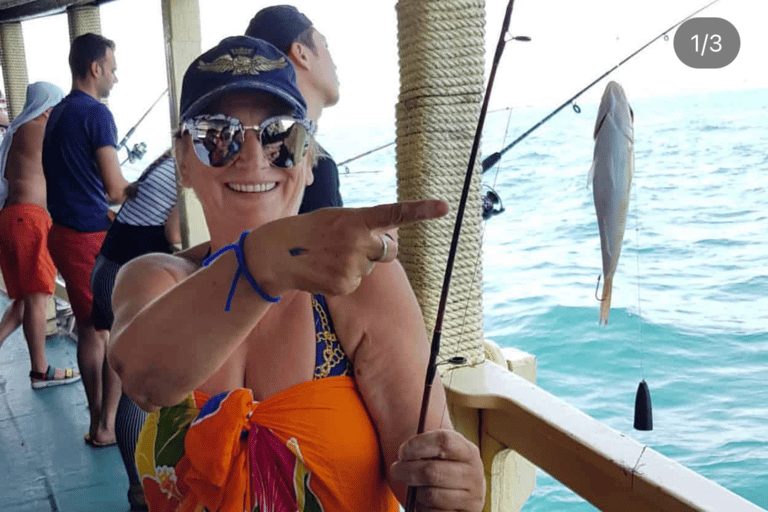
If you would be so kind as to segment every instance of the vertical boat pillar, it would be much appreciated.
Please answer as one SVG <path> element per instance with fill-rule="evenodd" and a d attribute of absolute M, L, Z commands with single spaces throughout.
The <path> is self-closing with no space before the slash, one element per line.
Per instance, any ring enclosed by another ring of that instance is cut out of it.
<path fill-rule="evenodd" d="M 23 109 L 26 97 L 26 90 L 28 78 L 25 49 L 21 22 L 0 23 L 0 43 L 2 47 L 2 67 L 9 121 L 11 121 L 20 114 Z"/>
<path fill-rule="evenodd" d="M 484 0 L 399 0 L 397 6 L 400 91 L 396 108 L 396 156 L 398 201 L 431 198 L 445 199 L 450 205 L 452 213 L 442 219 L 399 228 L 399 255 L 422 310 L 430 340 L 434 328 L 458 206 L 464 184 L 485 87 L 485 64 Z M 483 410 L 463 403 L 461 390 L 451 384 L 454 369 L 468 366 L 480 369 L 487 364 L 500 364 L 506 369 L 525 368 L 531 379 L 535 378 L 535 359 L 527 354 L 516 354 L 515 361 L 508 360 L 498 347 L 483 337 L 482 276 L 481 158 L 475 164 L 462 225 L 443 324 L 438 366 L 448 393 L 449 409 L 454 426 L 481 448 L 488 483 L 485 511 L 517 511 L 532 492 L 535 480 L 535 467 L 493 437 L 483 428 Z M 458 356 L 465 362 L 454 365 L 449 361 Z"/>
<path fill-rule="evenodd" d="M 184 72 L 188 66 L 201 52 L 201 34 L 199 5 L 198 0 L 162 0 L 162 10 L 167 72 L 169 84 L 170 121 L 172 131 L 178 126 L 179 118 L 178 104 Z M 185 193 L 179 186 L 179 199 L 181 222 L 182 246 L 186 248 L 208 240 L 209 235 L 200 204 L 194 194 Z"/>
<path fill-rule="evenodd" d="M 101 34 L 100 11 L 98 5 L 89 4 L 87 5 L 75 5 L 67 7 L 67 14 L 70 42 L 79 36 L 88 33 Z"/>
<path fill-rule="evenodd" d="M 400 258 L 421 306 L 429 334 L 433 330 L 459 200 L 463 186 L 484 88 L 484 53 L 483 0 L 455 2 L 442 0 L 401 0 L 397 5 L 399 54 L 401 85 L 396 111 L 396 156 L 398 200 L 437 198 L 446 200 L 451 205 L 451 213 L 442 219 L 404 227 L 399 230 Z M 481 226 L 480 173 L 478 160 L 467 202 L 442 330 L 441 359 L 462 355 L 471 365 L 483 361 Z"/>

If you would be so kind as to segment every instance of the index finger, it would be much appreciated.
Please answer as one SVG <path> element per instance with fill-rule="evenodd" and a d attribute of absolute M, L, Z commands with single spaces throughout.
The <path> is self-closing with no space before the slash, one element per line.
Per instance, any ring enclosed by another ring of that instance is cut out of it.
<path fill-rule="evenodd" d="M 442 217 L 448 213 L 449 209 L 448 205 L 445 201 L 432 199 L 410 201 L 379 205 L 362 209 L 363 218 L 369 229 L 389 229 L 415 222 Z"/>

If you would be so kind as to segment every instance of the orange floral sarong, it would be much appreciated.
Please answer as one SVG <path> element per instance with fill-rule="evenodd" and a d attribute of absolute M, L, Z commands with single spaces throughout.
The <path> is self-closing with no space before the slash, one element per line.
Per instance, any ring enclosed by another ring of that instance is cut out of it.
<path fill-rule="evenodd" d="M 354 511 L 397 512 L 400 508 L 385 479 L 377 435 L 353 379 L 349 377 L 329 377 L 296 385 L 260 402 L 254 402 L 250 389 L 238 389 L 209 398 L 200 392 L 193 393 L 181 404 L 150 414 L 143 427 L 136 450 L 136 464 L 151 512 L 267 512 L 292 512 L 299 511 L 350 512 Z"/>

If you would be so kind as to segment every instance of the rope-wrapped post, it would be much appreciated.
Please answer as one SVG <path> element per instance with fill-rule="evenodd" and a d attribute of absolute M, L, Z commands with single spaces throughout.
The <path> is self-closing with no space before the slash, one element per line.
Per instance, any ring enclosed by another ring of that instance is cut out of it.
<path fill-rule="evenodd" d="M 397 4 L 400 90 L 396 111 L 396 158 L 398 199 L 402 201 L 429 198 L 445 199 L 450 205 L 452 213 L 442 219 L 399 228 L 399 259 L 404 266 L 421 307 L 430 339 L 434 328 L 458 204 L 464 183 L 484 91 L 484 0 L 400 0 Z M 484 360 L 483 338 L 481 234 L 481 159 L 477 158 L 461 231 L 442 328 L 440 359 L 463 355 L 472 365 Z"/>
<path fill-rule="evenodd" d="M 88 4 L 84 5 L 74 5 L 67 8 L 68 25 L 70 38 L 70 42 L 79 36 L 88 33 L 101 34 L 101 27 L 99 6 L 94 4 Z"/>
<path fill-rule="evenodd" d="M 28 77 L 22 27 L 20 22 L 0 23 L 0 42 L 2 46 L 2 67 L 9 121 L 11 121 L 22 112 L 26 98 L 26 90 L 28 82 Z"/>

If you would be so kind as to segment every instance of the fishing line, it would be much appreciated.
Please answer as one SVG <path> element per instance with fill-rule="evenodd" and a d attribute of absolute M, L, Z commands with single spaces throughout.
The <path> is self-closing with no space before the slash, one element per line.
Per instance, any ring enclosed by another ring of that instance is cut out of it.
<path fill-rule="evenodd" d="M 443 364 L 460 365 L 467 363 L 467 359 L 461 356 L 455 355 L 449 358 L 441 360 L 436 364 L 441 365 Z M 484 185 L 482 186 L 489 189 L 488 196 L 492 194 L 496 196 L 496 200 L 501 207 L 497 210 L 493 210 L 492 214 L 502 213 L 504 208 L 500 198 L 492 186 Z M 502 141 L 506 141 L 511 121 L 511 108 L 506 108 L 488 112 L 491 113 L 505 110 L 509 111 L 504 136 Z M 473 268 L 471 283 L 474 283 L 477 277 L 480 258 L 480 253 L 478 253 Z M 464 333 L 468 311 L 468 307 L 465 307 L 459 332 Z M 483 223 L 480 234 L 481 243 L 485 238 L 485 232 L 487 224 Z M 499 173 L 498 169 L 494 177 L 493 186 L 495 187 Z M 449 386 L 452 381 L 453 373 L 450 373 Z M 456 351 L 459 351 L 458 346 L 462 343 L 458 342 Z M 444 414 L 447 402 L 442 413 Z"/>
<path fill-rule="evenodd" d="M 500 205 L 500 210 L 492 210 L 492 214 L 502 213 L 504 209 L 500 198 L 494 189 L 499 173 L 498 168 L 495 174 L 492 187 L 485 185 L 489 190 L 488 195 L 495 195 Z M 467 362 L 462 356 L 455 355 L 445 360 L 439 362 L 438 365 L 443 364 L 461 365 Z M 472 277 L 470 282 L 475 283 L 477 276 L 481 254 L 479 251 L 474 263 Z M 512 109 L 508 107 L 496 111 L 509 110 L 504 135 L 502 141 L 506 141 L 511 121 Z M 465 330 L 466 321 L 469 307 L 465 307 L 459 332 L 463 334 Z M 481 243 L 485 238 L 485 233 L 487 224 L 483 223 L 480 234 Z M 458 351 L 461 344 L 461 339 L 455 348 Z M 453 373 L 451 373 L 449 379 L 449 386 L 452 381 Z M 447 406 L 447 401 L 443 411 L 443 415 Z"/>
<path fill-rule="evenodd" d="M 481 196 L 482 206 L 482 219 L 488 221 L 492 216 L 497 215 L 505 211 L 501 197 L 495 189 L 499 174 L 499 167 L 497 169 L 493 179 L 492 185 L 487 185 L 483 184 L 482 187 L 488 189 L 485 194 Z M 508 112 L 507 120 L 501 145 L 505 145 L 509 132 L 511 121 L 512 109 L 508 107 L 506 108 L 488 112 L 491 113 L 507 110 Z M 485 224 L 480 235 L 481 239 L 481 244 L 484 239 L 485 229 Z"/>
<path fill-rule="evenodd" d="M 640 283 L 640 249 L 641 247 L 639 241 L 639 212 L 637 194 L 638 185 L 635 183 L 634 191 L 635 199 L 636 231 L 636 260 L 637 282 L 638 319 L 638 334 L 641 347 L 641 376 L 643 380 L 645 379 L 644 368 L 644 352 L 643 347 L 642 324 L 641 298 Z"/>
<path fill-rule="evenodd" d="M 487 113 L 491 114 L 503 111 L 511 111 L 512 109 L 512 107 L 504 107 L 502 108 L 495 109 L 493 110 L 489 110 L 489 112 Z"/>
<path fill-rule="evenodd" d="M 634 57 L 660 38 L 666 36 L 668 32 L 692 17 L 719 1 L 720 0 L 714 0 L 671 26 L 649 41 L 637 50 L 609 69 L 580 91 L 562 104 L 499 152 L 490 155 L 483 160 L 483 173 L 497 163 L 505 153 L 529 135 L 556 114 L 580 96 L 622 65 Z M 578 114 L 580 111 L 578 105 L 573 104 L 574 109 Z"/>
<path fill-rule="evenodd" d="M 436 364 L 439 351 L 443 319 L 447 303 L 448 294 L 453 266 L 457 251 L 460 232 L 474 168 L 480 144 L 480 140 L 496 73 L 506 41 L 505 37 L 508 31 L 514 0 L 509 0 L 503 23 L 481 109 L 470 155 L 463 188 L 458 207 L 454 229 L 447 261 L 444 280 L 437 312 L 425 382 L 417 431 L 417 435 L 424 432 L 426 418 L 432 386 L 436 371 Z M 414 512 L 416 498 L 416 487 L 408 486 L 405 512 Z"/>
<path fill-rule="evenodd" d="M 375 170 L 361 171 L 350 171 L 348 167 L 345 167 L 345 171 L 341 174 L 346 175 L 366 174 L 371 173 L 378 173 L 383 172 L 379 169 Z"/>
<path fill-rule="evenodd" d="M 393 142 L 388 143 L 364 152 L 341 162 L 337 164 L 339 167 L 383 149 L 391 146 L 395 144 L 394 140 Z M 497 109 L 489 111 L 489 113 L 494 113 L 506 110 L 510 110 L 511 112 L 512 107 L 505 107 L 503 108 Z M 531 39 L 524 36 L 517 36 L 516 40 L 529 40 Z M 347 171 L 347 175 L 351 172 Z"/>
<path fill-rule="evenodd" d="M 511 123 L 512 108 L 508 108 L 508 113 L 507 120 L 502 141 L 503 145 L 506 141 L 508 136 Z M 497 181 L 500 171 L 500 166 L 496 171 L 493 181 L 493 189 L 497 185 Z"/>
<path fill-rule="evenodd" d="M 637 180 L 635 180 L 634 193 L 634 201 L 636 221 L 636 256 L 637 278 L 638 320 L 638 334 L 640 345 L 641 382 L 639 383 L 635 399 L 634 423 L 633 425 L 636 430 L 649 431 L 653 429 L 652 411 L 652 402 L 649 388 L 645 380 L 644 367 L 644 352 L 642 326 L 642 318 L 640 284 L 640 260 L 639 223 L 638 188 Z"/>

